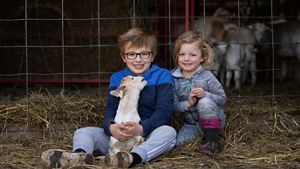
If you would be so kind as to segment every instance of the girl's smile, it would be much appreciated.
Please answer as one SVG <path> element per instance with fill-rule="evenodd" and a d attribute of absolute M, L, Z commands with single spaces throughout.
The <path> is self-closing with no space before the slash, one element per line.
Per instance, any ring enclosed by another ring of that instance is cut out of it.
<path fill-rule="evenodd" d="M 193 42 L 195 43 L 183 43 L 180 49 L 179 55 L 178 58 L 178 64 L 180 68 L 181 66 L 182 73 L 187 76 L 191 76 L 198 68 L 204 60 L 203 60 L 200 49 L 199 48 L 198 42 Z"/>

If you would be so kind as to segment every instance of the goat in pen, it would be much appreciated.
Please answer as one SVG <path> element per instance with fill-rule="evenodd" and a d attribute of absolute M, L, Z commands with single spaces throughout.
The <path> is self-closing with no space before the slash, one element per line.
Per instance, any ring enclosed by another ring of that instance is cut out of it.
<path fill-rule="evenodd" d="M 134 122 L 138 122 L 140 121 L 140 117 L 137 110 L 139 95 L 142 90 L 146 85 L 148 83 L 142 78 L 144 77 L 137 77 L 127 76 L 122 79 L 120 86 L 117 89 L 110 92 L 111 95 L 118 97 L 120 97 L 120 100 L 117 111 L 114 121 L 116 123 L 124 123 L 130 121 Z M 143 142 L 143 140 L 142 136 L 136 136 L 127 141 L 123 142 L 119 141 L 115 137 L 111 136 L 109 145 L 110 145 L 109 153 L 112 154 L 116 154 L 117 152 L 124 151 L 130 151 L 133 147 L 138 145 Z"/>

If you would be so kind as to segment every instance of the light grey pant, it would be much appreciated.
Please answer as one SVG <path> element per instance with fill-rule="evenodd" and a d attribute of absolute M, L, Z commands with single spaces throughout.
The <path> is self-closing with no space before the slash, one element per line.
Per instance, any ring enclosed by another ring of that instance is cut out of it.
<path fill-rule="evenodd" d="M 179 146 L 183 145 L 186 141 L 188 141 L 198 138 L 196 137 L 200 137 L 202 134 L 202 132 L 199 125 L 195 125 L 184 123 L 183 125 L 178 132 L 176 143 L 176 147 Z"/>
<path fill-rule="evenodd" d="M 175 147 L 176 139 L 176 133 L 175 129 L 169 126 L 165 125 L 157 128 L 147 137 L 145 142 L 138 146 L 131 151 L 140 155 L 142 159 L 142 162 L 147 162 L 171 150 Z M 109 145 L 109 141 L 110 137 L 105 134 L 103 128 L 93 127 L 85 127 L 76 130 L 74 134 L 73 141 L 73 151 L 80 148 L 86 151 L 86 153 L 92 154 L 95 151 L 99 151 L 104 154 L 108 153 Z"/>
<path fill-rule="evenodd" d="M 208 98 L 204 98 L 200 99 L 197 105 L 197 111 L 199 114 L 199 118 L 201 119 L 205 119 L 215 117 L 219 118 L 221 121 L 221 128 L 223 128 L 225 124 L 226 117 L 224 113 L 224 110 L 219 107 L 215 102 Z M 178 146 L 182 145 L 187 141 L 194 139 L 201 136 L 202 134 L 202 127 L 200 123 L 197 124 L 199 125 L 194 125 L 186 123 L 184 123 L 182 127 L 179 129 L 177 137 L 176 146 Z"/>
<path fill-rule="evenodd" d="M 200 119 L 221 118 L 221 123 L 224 123 L 225 119 L 225 117 L 224 110 L 217 105 L 212 99 L 205 97 L 201 99 L 198 102 L 197 106 L 197 110 L 199 114 Z"/>

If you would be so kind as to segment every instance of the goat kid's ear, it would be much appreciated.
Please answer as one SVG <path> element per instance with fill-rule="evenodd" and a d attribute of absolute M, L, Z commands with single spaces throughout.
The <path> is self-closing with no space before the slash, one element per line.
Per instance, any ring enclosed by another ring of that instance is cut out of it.
<path fill-rule="evenodd" d="M 124 84 L 122 87 L 122 85 L 120 86 L 115 90 L 110 91 L 110 94 L 116 97 L 118 97 L 122 98 L 124 94 L 126 86 L 125 88 Z"/>

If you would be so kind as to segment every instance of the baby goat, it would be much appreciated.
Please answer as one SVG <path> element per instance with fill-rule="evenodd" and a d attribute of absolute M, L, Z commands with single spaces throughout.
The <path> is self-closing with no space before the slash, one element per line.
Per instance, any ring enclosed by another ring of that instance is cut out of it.
<path fill-rule="evenodd" d="M 117 89 L 110 92 L 111 95 L 118 97 L 120 97 L 120 99 L 116 115 L 114 119 L 115 123 L 124 123 L 130 121 L 139 123 L 138 122 L 140 121 L 140 117 L 137 110 L 138 102 L 140 93 L 146 85 L 147 83 L 144 79 L 143 77 L 139 77 L 127 76 L 122 79 L 120 86 Z M 115 137 L 111 136 L 109 144 L 110 146 L 109 152 L 110 154 L 114 154 L 120 151 L 125 151 L 130 152 L 133 147 L 138 145 L 143 142 L 143 140 L 142 136 L 136 136 L 127 141 L 123 142 L 119 141 Z"/>

